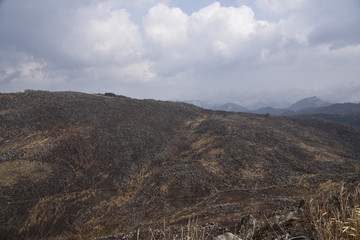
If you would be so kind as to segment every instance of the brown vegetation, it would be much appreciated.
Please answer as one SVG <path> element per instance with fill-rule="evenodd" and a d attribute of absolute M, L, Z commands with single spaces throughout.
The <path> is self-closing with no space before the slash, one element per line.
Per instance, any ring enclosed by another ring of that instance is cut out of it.
<path fill-rule="evenodd" d="M 167 227 L 177 229 L 181 226 L 187 226 L 189 219 L 196 219 L 196 226 L 209 226 L 213 222 L 217 227 L 212 230 L 210 236 L 228 231 L 232 232 L 240 230 L 239 219 L 249 214 L 255 217 L 262 228 L 253 233 L 252 239 L 264 239 L 268 236 L 297 235 L 305 234 L 305 223 L 295 217 L 301 199 L 311 198 L 328 186 L 336 186 L 341 182 L 357 182 L 359 178 L 360 144 L 360 129 L 318 119 L 301 119 L 237 113 L 217 112 L 201 109 L 189 104 L 148 100 L 135 100 L 120 96 L 93 95 L 69 92 L 56 92 L 28 91 L 24 93 L 0 94 L 0 239 L 85 239 L 112 234 L 134 233 L 136 238 L 138 229 L 163 229 L 164 222 Z M 345 218 L 344 222 L 349 222 L 353 218 Z M 244 228 L 240 231 L 247 232 L 250 228 Z M 358 213 L 355 205 L 353 212 Z"/>
<path fill-rule="evenodd" d="M 360 184 L 354 189 L 345 189 L 343 185 L 338 189 L 333 190 L 326 193 L 321 193 L 318 198 L 309 202 L 309 210 L 308 214 L 314 229 L 315 239 L 327 239 L 331 240 L 342 239 L 355 240 L 360 239 Z"/>

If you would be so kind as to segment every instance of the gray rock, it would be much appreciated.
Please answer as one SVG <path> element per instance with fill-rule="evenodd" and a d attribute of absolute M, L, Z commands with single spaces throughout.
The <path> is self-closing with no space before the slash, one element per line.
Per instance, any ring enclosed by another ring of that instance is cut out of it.
<path fill-rule="evenodd" d="M 293 237 L 288 240 L 310 240 L 310 239 L 304 236 L 299 236 L 297 237 Z"/>
<path fill-rule="evenodd" d="M 229 233 L 221 234 L 223 235 L 219 235 L 215 237 L 214 236 L 214 240 L 242 240 L 241 238 L 236 235 L 233 234 L 228 232 Z"/>
<path fill-rule="evenodd" d="M 252 226 L 256 224 L 256 220 L 253 216 L 248 214 L 248 215 L 243 216 L 240 220 L 240 225 L 243 226 L 243 225 L 246 226 Z"/>

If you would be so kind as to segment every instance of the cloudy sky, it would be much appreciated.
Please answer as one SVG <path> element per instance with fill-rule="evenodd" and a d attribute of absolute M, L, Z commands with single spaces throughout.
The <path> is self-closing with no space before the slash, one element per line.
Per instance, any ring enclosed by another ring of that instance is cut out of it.
<path fill-rule="evenodd" d="M 0 92 L 14 92 L 26 89 L 67 90 L 95 93 L 111 92 L 137 98 L 176 99 L 196 99 L 217 102 L 234 102 L 250 107 L 263 103 L 284 104 L 315 95 L 333 102 L 360 101 L 360 0 L 354 0 L 186 0 L 0 0 Z"/>

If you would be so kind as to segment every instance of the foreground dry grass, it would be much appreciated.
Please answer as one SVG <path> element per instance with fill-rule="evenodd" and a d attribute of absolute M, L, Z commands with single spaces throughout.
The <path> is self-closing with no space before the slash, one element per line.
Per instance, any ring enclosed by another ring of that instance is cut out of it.
<path fill-rule="evenodd" d="M 339 191 L 338 191 L 325 194 L 320 198 L 316 200 L 312 200 L 309 205 L 309 215 L 314 228 L 316 239 L 330 239 L 328 240 L 343 239 L 356 240 L 360 239 L 360 184 L 354 190 L 350 191 L 345 189 L 343 185 Z"/>
<path fill-rule="evenodd" d="M 306 223 L 306 227 L 309 239 L 324 240 L 360 240 L 360 186 L 349 188 L 345 188 L 343 184 L 340 187 L 321 194 L 308 202 L 304 207 L 304 211 L 302 215 Z M 165 223 L 163 229 L 150 229 L 147 231 L 138 231 L 126 236 L 126 238 L 139 240 L 140 239 L 159 240 L 157 239 L 170 240 L 205 240 L 212 239 L 219 234 L 218 226 L 209 224 L 210 225 L 198 224 L 196 220 L 189 220 L 188 225 L 178 228 L 167 227 Z M 233 229 L 229 231 L 233 233 L 243 240 L 276 239 L 279 240 L 285 240 L 293 238 L 287 233 L 289 229 L 276 223 L 271 223 L 270 221 L 260 222 L 255 222 L 245 227 L 243 226 L 239 229 Z M 264 229 L 268 229 L 268 233 L 260 236 L 258 232 L 264 232 Z M 224 240 L 237 239 L 239 238 L 223 238 Z M 224 228 L 223 232 L 227 232 Z M 279 229 L 282 234 L 279 234 Z"/>

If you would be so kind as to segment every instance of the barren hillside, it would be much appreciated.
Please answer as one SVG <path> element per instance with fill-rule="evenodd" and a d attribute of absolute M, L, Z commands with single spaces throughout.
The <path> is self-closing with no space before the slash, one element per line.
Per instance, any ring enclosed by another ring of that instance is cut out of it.
<path fill-rule="evenodd" d="M 199 223 L 212 222 L 222 222 L 226 224 L 247 214 L 260 218 L 269 214 L 298 204 L 301 199 L 309 197 L 321 190 L 330 188 L 342 182 L 357 182 L 360 174 L 360 129 L 328 121 L 316 119 L 302 119 L 205 110 L 183 103 L 132 99 L 121 96 L 107 96 L 68 92 L 28 91 L 24 93 L 0 94 L 0 239 L 87 239 L 113 233 L 127 233 L 141 228 L 161 226 L 165 221 L 168 226 L 184 224 L 191 218 L 196 217 Z"/>

